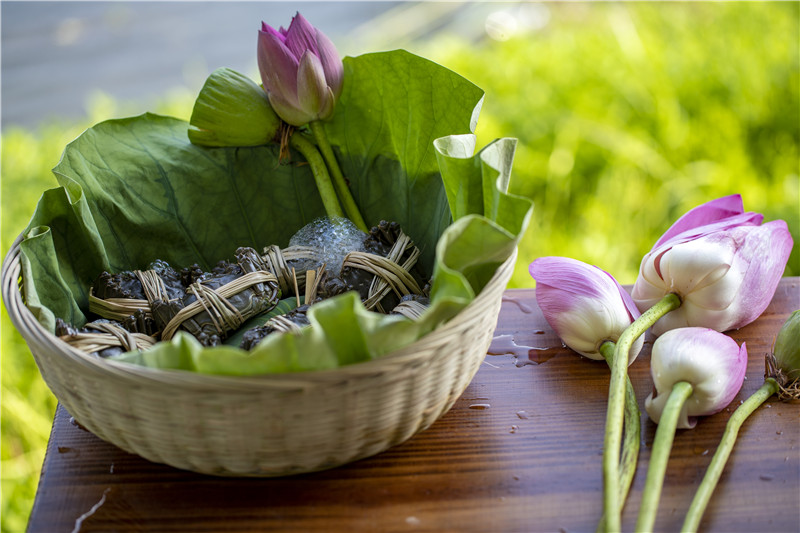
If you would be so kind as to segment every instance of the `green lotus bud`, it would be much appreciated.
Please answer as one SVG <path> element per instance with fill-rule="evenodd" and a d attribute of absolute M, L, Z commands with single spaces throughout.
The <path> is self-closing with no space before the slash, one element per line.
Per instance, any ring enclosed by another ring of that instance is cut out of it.
<path fill-rule="evenodd" d="M 220 68 L 210 75 L 204 85 L 195 103 L 188 132 L 190 141 L 194 144 L 213 147 L 231 146 L 235 147 L 258 146 L 273 142 L 278 136 L 281 121 L 270 105 L 265 93 L 257 84 L 242 74 L 227 68 Z"/>
<path fill-rule="evenodd" d="M 773 351 L 775 358 L 777 368 L 791 381 L 800 378 L 800 310 L 796 310 L 789 317 L 780 330 L 775 340 Z"/>
<path fill-rule="evenodd" d="M 795 400 L 800 399 L 800 310 L 796 310 L 790 316 L 778 332 L 773 348 L 773 353 L 767 356 L 767 374 L 776 380 L 780 388 L 779 397 L 784 400 Z"/>

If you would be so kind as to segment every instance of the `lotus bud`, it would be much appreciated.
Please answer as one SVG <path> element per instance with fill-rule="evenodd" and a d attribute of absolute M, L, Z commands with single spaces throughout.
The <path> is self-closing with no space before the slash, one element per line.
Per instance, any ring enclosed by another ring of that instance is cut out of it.
<path fill-rule="evenodd" d="M 193 144 L 215 147 L 232 146 L 239 147 L 264 145 L 274 141 L 278 135 L 281 121 L 269 104 L 267 96 L 259 86 L 244 75 L 227 68 L 222 68 L 213 72 L 207 79 L 196 100 L 190 120 L 188 136 Z"/>
<path fill-rule="evenodd" d="M 774 377 L 780 387 L 780 398 L 786 400 L 800 400 L 800 310 L 795 310 L 780 329 L 776 337 L 772 354 L 767 357 L 768 377 Z"/>
<path fill-rule="evenodd" d="M 660 335 L 669 330 L 681 327 L 706 327 L 722 331 L 743 327 L 757 318 L 766 308 L 772 298 L 785 268 L 793 243 L 785 221 L 777 220 L 762 225 L 763 215 L 744 211 L 740 195 L 732 195 L 709 202 L 691 210 L 678 220 L 657 242 L 651 251 L 643 258 L 638 276 L 632 292 L 633 299 L 641 310 L 649 308 L 670 292 L 680 296 L 682 305 L 659 320 L 653 327 L 654 334 Z"/>
<path fill-rule="evenodd" d="M 259 32 L 257 56 L 263 87 L 274 110 L 287 123 L 294 126 L 301 126 L 316 120 L 324 120 L 332 116 L 336 101 L 341 93 L 343 77 L 343 64 L 332 42 L 301 15 L 297 13 L 287 30 L 282 27 L 277 31 L 263 22 Z"/>
<path fill-rule="evenodd" d="M 622 333 L 640 314 L 630 296 L 611 275 L 600 269 L 577 260 L 561 257 L 542 257 L 534 261 L 529 268 L 530 274 L 536 281 L 536 298 L 547 322 L 567 346 L 584 356 L 597 360 L 604 360 L 599 347 L 606 341 L 616 342 Z M 629 363 L 635 359 L 642 348 L 644 340 L 642 335 L 634 344 L 629 353 Z"/>
<path fill-rule="evenodd" d="M 692 385 L 692 394 L 686 401 L 680 414 L 677 428 L 694 428 L 697 417 L 710 415 L 720 411 L 732 401 L 742 386 L 747 366 L 747 351 L 744 342 L 740 348 L 732 338 L 709 328 L 690 327 L 671 330 L 660 336 L 653 345 L 651 356 L 651 374 L 656 390 L 645 400 L 645 409 L 652 420 L 658 423 L 670 393 L 676 383 L 684 381 Z"/>

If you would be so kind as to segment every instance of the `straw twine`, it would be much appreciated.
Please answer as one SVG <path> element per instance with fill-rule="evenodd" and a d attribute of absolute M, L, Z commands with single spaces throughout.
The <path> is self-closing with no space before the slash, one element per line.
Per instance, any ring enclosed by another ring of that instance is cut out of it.
<path fill-rule="evenodd" d="M 420 255 L 420 251 L 406 234 L 401 231 L 399 235 L 386 257 L 364 252 L 351 252 L 346 256 L 342 266 L 356 268 L 370 273 L 375 276 L 370 286 L 368 297 L 364 302 L 365 308 L 385 313 L 389 312 L 381 306 L 381 301 L 391 290 L 399 297 L 411 294 L 423 294 L 421 289 L 409 271 L 416 263 Z M 410 250 L 410 254 L 402 264 L 397 263 L 407 250 Z"/>
<path fill-rule="evenodd" d="M 156 338 L 140 333 L 132 333 L 116 324 L 99 322 L 88 324 L 87 328 L 95 330 L 94 332 L 82 332 L 60 336 L 59 338 L 77 349 L 90 353 L 98 352 L 113 347 L 121 347 L 123 351 L 144 350 L 153 346 L 156 342 Z"/>
<path fill-rule="evenodd" d="M 276 277 L 282 294 L 289 294 L 296 284 L 298 289 L 305 287 L 305 273 L 301 273 L 295 280 L 291 269 L 288 265 L 288 261 L 305 259 L 315 261 L 318 259 L 318 251 L 315 247 L 301 246 L 292 246 L 282 249 L 275 244 L 265 248 L 261 258 L 265 266 L 264 270 L 272 272 Z M 294 293 L 299 296 L 299 291 Z"/>
<path fill-rule="evenodd" d="M 248 318 L 258 311 L 254 309 L 239 310 L 227 300 L 233 296 L 245 290 L 263 283 L 267 288 L 266 299 L 277 304 L 278 297 L 277 280 L 273 273 L 259 270 L 245 274 L 216 289 L 212 289 L 201 282 L 193 283 L 186 291 L 198 297 L 195 301 L 183 308 L 169 321 L 161 335 L 161 340 L 170 340 L 183 323 L 205 311 L 210 316 L 215 328 L 221 334 L 237 329 Z M 90 311 L 102 317 L 115 320 L 123 320 L 137 311 L 143 311 L 147 317 L 152 317 L 151 302 L 158 300 L 169 301 L 163 282 L 154 271 L 135 271 L 149 300 L 119 298 L 99 299 L 90 290 L 89 301 Z"/>
<path fill-rule="evenodd" d="M 228 298 L 256 285 L 263 283 L 271 288 L 267 298 L 277 304 L 278 294 L 276 277 L 271 273 L 263 271 L 254 271 L 237 278 L 217 289 L 212 289 L 199 282 L 192 284 L 187 291 L 198 297 L 195 301 L 183 308 L 171 319 L 162 332 L 161 339 L 165 341 L 172 338 L 184 321 L 188 320 L 205 311 L 210 317 L 217 331 L 222 334 L 239 328 L 246 319 L 254 314 L 250 309 L 241 312 L 229 302 Z"/>

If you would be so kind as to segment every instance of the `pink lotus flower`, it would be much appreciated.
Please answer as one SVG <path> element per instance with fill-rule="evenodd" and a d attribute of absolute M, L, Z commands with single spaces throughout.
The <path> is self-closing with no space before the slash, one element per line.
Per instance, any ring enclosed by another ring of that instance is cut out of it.
<path fill-rule="evenodd" d="M 258 64 L 264 89 L 274 110 L 287 123 L 296 126 L 302 126 L 312 121 L 327 119 L 333 114 L 335 103 L 341 93 L 343 76 L 343 64 L 333 43 L 321 32 L 314 27 L 298 12 L 287 30 L 282 27 L 277 31 L 264 22 L 258 38 Z"/>
<path fill-rule="evenodd" d="M 776 220 L 762 225 L 763 215 L 744 211 L 741 196 L 733 195 L 717 199 L 692 209 L 677 221 L 657 242 L 651 251 L 643 258 L 631 296 L 641 310 L 648 309 L 668 293 L 676 293 L 682 300 L 681 306 L 660 319 L 653 327 L 654 334 L 659 335 L 671 329 L 690 326 L 707 327 L 719 331 L 724 331 L 745 326 L 757 318 L 765 309 L 771 300 L 787 263 L 793 242 L 784 220 Z"/>
<path fill-rule="evenodd" d="M 639 312 L 630 296 L 611 275 L 600 269 L 577 260 L 561 257 L 542 257 L 534 261 L 529 268 L 530 275 L 536 280 L 536 298 L 546 320 L 565 344 L 575 351 L 589 358 L 599 360 L 604 359 L 599 350 L 601 344 L 606 341 L 616 342 L 623 331 L 639 316 Z M 636 358 L 643 345 L 643 337 L 640 337 L 629 351 L 629 364 Z"/>
<path fill-rule="evenodd" d="M 676 383 L 683 381 L 692 384 L 692 394 L 685 402 L 678 421 L 678 428 L 694 428 L 697 417 L 717 413 L 729 405 L 742 386 L 747 366 L 747 351 L 744 342 L 740 348 L 733 339 L 712 329 L 692 327 L 670 330 L 657 339 L 653 346 L 651 356 L 651 373 L 656 391 L 645 400 L 645 409 L 652 420 L 658 423 L 670 393 Z"/>

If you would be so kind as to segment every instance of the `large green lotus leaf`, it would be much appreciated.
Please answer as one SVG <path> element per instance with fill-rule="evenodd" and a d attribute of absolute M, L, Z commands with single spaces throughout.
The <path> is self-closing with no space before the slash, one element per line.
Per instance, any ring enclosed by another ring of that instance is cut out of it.
<path fill-rule="evenodd" d="M 333 119 L 325 124 L 326 133 L 336 152 L 345 176 L 349 179 L 353 195 L 368 225 L 384 220 L 405 220 L 404 231 L 412 237 L 422 251 L 421 263 L 428 269 L 432 267 L 436 241 L 451 219 L 433 144 L 437 138 L 457 134 L 468 134 L 474 131 L 484 92 L 472 83 L 437 64 L 402 50 L 364 55 L 344 60 L 344 88 Z"/>
<path fill-rule="evenodd" d="M 508 188 L 516 144 L 516 140 L 508 138 L 498 140 L 484 148 L 474 157 L 470 155 L 475 145 L 475 137 L 471 135 L 454 135 L 437 139 L 434 144 L 454 222 L 443 235 L 437 245 L 437 255 L 432 292 L 433 300 L 452 299 L 465 304 L 478 294 L 494 273 L 497 267 L 509 257 L 528 224 L 533 211 L 530 199 L 509 194 Z"/>
<path fill-rule="evenodd" d="M 109 267 L 104 248 L 82 190 L 78 185 L 71 183 L 65 187 L 48 190 L 42 196 L 26 231 L 26 238 L 20 244 L 22 254 L 21 269 L 26 282 L 23 286 L 26 303 L 40 322 L 52 332 L 55 327 L 55 318 L 59 317 L 76 324 L 81 324 L 86 320 L 82 309 L 88 301 L 87 272 L 99 272 Z"/>
<path fill-rule="evenodd" d="M 511 254 L 530 216 L 531 205 L 506 194 L 514 141 L 501 139 L 473 157 L 464 134 L 472 131 L 482 95 L 479 89 L 450 71 L 403 51 L 345 59 L 346 89 L 327 131 L 369 224 L 382 219 L 398 220 L 424 252 L 435 276 L 432 306 L 419 321 L 367 312 L 352 292 L 316 305 L 308 313 L 313 326 L 297 334 L 272 335 L 249 353 L 230 346 L 205 348 L 185 334 L 142 354 L 126 354 L 120 359 L 149 366 L 228 374 L 251 374 L 328 368 L 380 356 L 415 340 L 460 311 L 489 280 L 497 266 Z M 324 214 L 311 174 L 299 155 L 292 153 L 292 164 L 279 164 L 277 146 L 245 148 L 205 148 L 189 143 L 186 122 L 148 114 L 138 117 L 104 122 L 90 129 L 68 146 L 55 172 L 62 188 L 46 192 L 23 242 L 22 259 L 27 302 L 37 305 L 41 322 L 52 330 L 53 315 L 72 319 L 79 326 L 80 312 L 87 308 L 86 289 L 101 269 L 122 270 L 144 267 L 158 257 L 178 267 L 197 263 L 204 268 L 231 256 L 237 246 L 286 245 L 290 236 L 306 223 Z M 471 191 L 466 207 L 448 208 L 448 194 L 460 188 Z M 459 134 L 442 140 L 442 133 Z M 458 219 L 445 231 L 452 218 Z"/>

